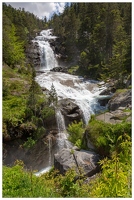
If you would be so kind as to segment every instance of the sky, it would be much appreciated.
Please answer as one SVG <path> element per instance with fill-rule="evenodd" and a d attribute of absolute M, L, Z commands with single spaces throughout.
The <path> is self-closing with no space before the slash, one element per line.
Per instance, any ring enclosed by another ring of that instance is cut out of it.
<path fill-rule="evenodd" d="M 24 8 L 26 12 L 27 11 L 28 11 L 32 13 L 36 16 L 40 18 L 41 19 L 45 17 L 46 16 L 48 20 L 51 17 L 54 12 L 59 13 L 57 12 L 62 13 L 64 10 L 65 2 L 5 2 L 8 6 L 9 4 L 13 7 L 17 9 L 22 8 Z"/>
<path fill-rule="evenodd" d="M 27 1 L 23 0 L 23 2 L 20 2 L 13 0 L 13 2 L 9 0 L 5 0 L 4 2 L 11 5 L 13 7 L 17 9 L 22 8 L 24 8 L 26 12 L 27 11 L 28 11 L 32 13 L 36 16 L 40 18 L 41 19 L 45 17 L 46 16 L 48 20 L 51 16 L 52 16 L 54 12 L 59 13 L 57 12 L 61 13 L 65 10 L 64 9 L 66 3 L 64 1 L 58 0 L 61 2 L 49 2 L 45 1 L 45 0 L 41 2 L 41 0 L 39 2 L 32 0 L 34 1 Z M 95 1 L 97 0 L 91 1 L 91 0 L 89 1 L 84 1 L 87 2 L 101 2 L 101 1 L 99 0 Z M 83 2 L 81 1 L 77 1 L 73 0 L 75 1 L 69 1 L 72 2 Z M 109 1 L 112 2 L 118 2 L 116 1 Z M 122 3 L 125 0 L 121 0 Z M 120 2 L 120 0 L 117 1 Z M 102 1 L 103 2 L 105 2 L 106 1 Z M 129 3 L 129 0 L 128 1 Z"/>

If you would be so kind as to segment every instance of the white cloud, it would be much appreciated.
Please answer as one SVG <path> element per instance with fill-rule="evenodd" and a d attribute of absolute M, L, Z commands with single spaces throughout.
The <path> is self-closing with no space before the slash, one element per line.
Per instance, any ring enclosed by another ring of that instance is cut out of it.
<path fill-rule="evenodd" d="M 38 17 L 41 18 L 46 16 L 47 18 L 51 17 L 54 12 L 57 12 L 62 13 L 64 10 L 65 2 L 60 3 L 56 2 L 55 3 L 53 2 L 38 2 L 40 3 L 34 2 L 6 2 L 6 3 L 11 5 L 13 7 L 17 9 L 22 8 L 24 8 L 26 12 L 27 11 L 28 11 L 32 13 Z"/>

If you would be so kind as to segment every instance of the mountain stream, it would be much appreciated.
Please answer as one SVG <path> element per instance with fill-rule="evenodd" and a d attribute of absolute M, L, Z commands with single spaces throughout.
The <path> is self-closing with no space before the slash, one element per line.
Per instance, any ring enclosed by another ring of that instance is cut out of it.
<path fill-rule="evenodd" d="M 51 47 L 49 42 L 53 40 L 56 40 L 57 37 L 52 35 L 52 29 L 47 29 L 49 30 L 45 30 L 41 31 L 40 36 L 36 36 L 35 40 L 32 42 L 38 42 L 39 48 L 40 46 L 41 62 L 40 67 L 35 70 L 43 72 L 39 74 L 37 72 L 36 80 L 41 87 L 45 88 L 50 91 L 52 84 L 53 84 L 57 94 L 58 100 L 65 99 L 69 99 L 73 101 L 74 103 L 78 105 L 82 112 L 83 117 L 83 121 L 87 124 L 92 114 L 94 114 L 99 111 L 105 109 L 105 107 L 100 106 L 99 102 L 98 104 L 99 94 L 106 88 L 104 87 L 99 87 L 98 85 L 99 81 L 90 80 L 86 80 L 82 77 L 77 76 L 60 72 L 57 72 L 49 71 L 53 68 L 58 67 L 58 63 L 56 59 L 56 55 L 55 55 L 53 50 Z M 65 148 L 71 148 L 71 144 L 67 139 L 67 135 L 64 118 L 60 110 L 56 110 L 56 118 L 58 130 L 58 134 L 57 141 L 59 150 L 64 147 Z M 52 159 L 51 150 L 51 139 L 49 139 L 49 156 L 48 167 L 47 167 L 36 173 L 37 176 L 49 170 L 52 164 L 51 159 Z"/>

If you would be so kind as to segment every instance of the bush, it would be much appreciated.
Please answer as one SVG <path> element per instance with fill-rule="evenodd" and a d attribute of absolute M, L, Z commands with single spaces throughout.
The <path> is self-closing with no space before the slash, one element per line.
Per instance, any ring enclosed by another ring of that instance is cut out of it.
<path fill-rule="evenodd" d="M 121 122 L 123 123 L 117 124 L 112 124 L 106 123 L 102 121 L 99 121 L 93 118 L 92 117 L 87 128 L 87 130 L 89 138 L 96 148 L 98 152 L 104 156 L 109 156 L 112 151 L 114 151 L 114 150 L 118 144 L 117 143 L 117 139 L 118 137 L 124 135 L 126 132 L 130 137 L 131 133 L 131 123 Z"/>
<path fill-rule="evenodd" d="M 82 121 L 81 121 L 77 123 L 76 121 L 73 123 L 68 125 L 70 126 L 67 128 L 69 134 L 69 138 L 68 139 L 73 143 L 76 145 L 78 145 L 79 148 L 81 144 L 80 140 L 82 140 L 85 128 L 84 130 L 84 126 Z"/>
<path fill-rule="evenodd" d="M 125 197 L 131 198 L 132 196 L 132 180 L 131 173 L 132 175 L 131 150 L 131 141 L 130 137 L 126 134 L 125 133 L 124 137 L 118 137 L 117 141 L 121 143 L 119 145 L 121 149 L 121 152 L 119 153 L 116 151 L 113 153 L 111 159 L 106 158 L 99 163 L 102 165 L 102 172 L 99 178 L 98 178 L 92 182 L 91 183 L 91 197 L 97 197 L 103 198 L 107 197 L 115 198 L 113 197 L 127 198 Z"/>
<path fill-rule="evenodd" d="M 34 140 L 30 137 L 28 137 L 27 140 L 23 145 L 24 148 L 28 148 L 28 149 L 34 146 L 36 142 L 35 140 Z"/>
<path fill-rule="evenodd" d="M 24 170 L 24 167 L 21 162 L 17 162 L 17 164 L 16 165 L 12 167 L 8 167 L 4 166 L 3 169 L 3 197 L 9 198 L 18 197 L 16 198 L 21 198 L 26 197 L 24 198 L 44 197 L 58 197 L 59 195 L 54 190 L 54 180 L 52 179 L 47 180 L 45 177 L 46 176 L 36 177 L 31 170 L 29 173 Z"/>

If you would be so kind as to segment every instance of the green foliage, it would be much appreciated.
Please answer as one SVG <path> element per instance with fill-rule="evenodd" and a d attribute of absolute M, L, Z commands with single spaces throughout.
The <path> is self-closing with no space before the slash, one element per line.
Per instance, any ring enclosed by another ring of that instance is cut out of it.
<path fill-rule="evenodd" d="M 80 190 L 79 183 L 75 182 L 77 183 L 74 183 L 75 178 L 77 175 L 76 171 L 72 169 L 71 169 L 67 171 L 65 175 L 66 176 L 62 176 L 58 177 L 59 179 L 58 187 L 60 191 L 59 191 L 62 197 L 75 197 Z"/>
<path fill-rule="evenodd" d="M 29 65 L 27 68 L 27 70 L 21 71 L 21 74 L 19 70 L 23 68 L 23 66 L 17 66 L 13 69 L 4 64 L 3 69 L 3 137 L 5 140 L 9 140 L 18 136 L 20 137 L 24 135 L 26 136 L 24 137 L 30 137 L 34 140 L 38 140 L 46 132 L 46 128 L 45 127 L 49 124 L 49 120 L 55 116 L 54 108 L 50 107 L 48 103 L 48 100 L 42 92 L 42 91 L 38 84 L 34 81 L 35 75 L 35 71 L 30 69 L 32 68 Z M 31 77 L 30 72 L 32 72 L 32 76 Z"/>
<path fill-rule="evenodd" d="M 10 65 L 14 66 L 15 64 L 22 63 L 22 61 L 23 61 L 25 57 L 23 48 L 23 44 L 17 41 L 19 39 L 16 37 L 15 26 L 12 24 L 9 30 L 9 32 L 6 32 L 6 34 L 7 38 L 4 38 L 3 41 L 4 41 L 3 44 L 3 61 L 4 61 L 9 65 Z M 5 29 L 2 30 L 6 31 Z"/>
<path fill-rule="evenodd" d="M 74 197 L 72 198 L 79 197 L 90 197 L 96 198 L 109 197 L 113 198 L 114 197 L 122 197 L 120 198 L 132 197 L 131 184 L 132 186 L 131 179 L 131 170 L 132 172 L 131 163 L 131 141 L 129 136 L 126 134 L 122 138 L 122 136 L 118 137 L 119 147 L 121 148 L 121 152 L 117 154 L 117 151 L 113 152 L 111 159 L 106 158 L 100 161 L 102 168 L 102 172 L 88 183 L 85 182 L 85 178 L 81 175 L 78 179 L 78 173 L 74 169 L 70 169 L 66 172 L 64 176 L 58 173 L 58 171 L 53 168 L 48 172 L 38 177 L 35 176 L 32 171 L 24 171 L 24 165 L 21 161 L 17 161 L 12 168 L 3 166 L 3 197 L 63 197 Z M 30 138 L 30 143 L 32 141 Z"/>
<path fill-rule="evenodd" d="M 38 31 L 43 29 L 47 28 L 47 24 L 46 20 L 42 19 L 40 19 L 32 13 L 25 11 L 24 8 L 20 9 L 16 9 L 12 7 L 9 4 L 7 7 L 6 3 L 3 3 L 3 23 L 5 23 L 5 15 L 8 20 L 10 19 L 10 22 L 15 25 L 16 29 L 16 34 L 19 39 L 19 42 L 22 42 L 23 40 L 24 45 L 27 45 L 29 39 L 31 39 L 31 37 L 34 37 Z M 7 29 L 8 29 L 8 26 L 4 27 Z M 7 26 L 9 24 L 8 22 Z"/>
<path fill-rule="evenodd" d="M 45 127 L 47 123 L 55 114 L 54 110 L 53 108 L 49 106 L 49 101 L 42 92 L 42 91 L 38 84 L 35 82 L 34 77 L 35 75 L 33 70 L 32 80 L 31 87 L 30 85 L 29 91 L 29 95 L 27 101 L 27 105 L 26 112 L 25 110 L 27 120 L 32 122 L 36 127 L 36 130 L 33 132 L 31 134 L 34 139 L 39 139 L 46 132 Z M 55 102 L 55 98 L 51 99 L 51 100 Z"/>
<path fill-rule="evenodd" d="M 57 103 L 58 99 L 56 91 L 54 86 L 52 82 L 51 88 L 49 92 L 49 103 L 50 105 L 57 106 Z"/>
<path fill-rule="evenodd" d="M 79 69 L 76 73 L 88 76 L 92 78 L 99 79 L 109 78 L 111 77 L 120 81 L 119 87 L 123 87 L 121 79 L 119 76 L 122 77 L 131 73 L 131 11 L 132 3 L 96 3 L 87 3 L 71 3 L 71 5 L 66 7 L 62 14 L 54 14 L 48 24 L 53 27 L 55 35 L 59 36 L 60 40 L 64 47 L 68 56 L 68 61 L 73 59 L 76 65 L 79 64 Z"/>
<path fill-rule="evenodd" d="M 69 138 L 68 139 L 77 146 L 77 144 L 79 148 L 81 145 L 81 141 L 83 136 L 84 130 L 84 126 L 82 121 L 78 122 L 77 124 L 76 120 L 74 123 L 70 124 L 69 123 L 68 129 L 67 129 L 69 134 Z"/>
<path fill-rule="evenodd" d="M 54 182 L 51 178 L 51 180 L 47 180 L 43 178 L 45 177 L 37 177 L 31 172 L 33 171 L 27 172 L 26 173 L 22 165 L 21 166 L 19 161 L 19 163 L 11 168 L 9 167 L 3 167 L 3 197 L 10 198 L 16 197 L 21 198 L 26 197 L 24 198 L 37 197 L 58 197 L 58 194 L 53 190 Z"/>
<path fill-rule="evenodd" d="M 124 122 L 117 124 L 109 124 L 102 121 L 99 121 L 92 117 L 87 128 L 89 139 L 90 137 L 91 142 L 95 145 L 98 150 L 99 154 L 105 155 L 109 156 L 112 151 L 116 149 L 116 146 L 118 146 L 118 142 L 117 138 L 120 136 L 122 136 L 126 133 L 131 136 L 131 123 Z"/>
<path fill-rule="evenodd" d="M 79 68 L 79 66 L 77 65 L 75 66 L 71 66 L 73 67 L 69 68 L 68 72 L 71 74 L 75 74 L 76 72 Z"/>
<path fill-rule="evenodd" d="M 34 134 L 34 137 L 37 139 L 41 138 L 46 132 L 46 129 L 42 126 L 40 126 Z"/>
<path fill-rule="evenodd" d="M 30 148 L 34 146 L 36 142 L 35 140 L 34 140 L 30 137 L 28 137 L 27 140 L 23 145 L 24 148 Z"/>
<path fill-rule="evenodd" d="M 37 131 L 37 126 L 36 126 L 34 122 L 33 124 L 30 120 L 30 122 L 28 121 L 24 123 L 23 122 L 20 126 L 20 128 L 24 133 L 24 134 L 28 136 L 31 135 L 36 131 Z"/>
<path fill-rule="evenodd" d="M 3 93 L 3 98 L 7 97 L 9 93 L 8 84 L 8 82 L 4 79 L 3 78 L 3 82 L 2 86 L 3 90 L 2 95 Z"/>
<path fill-rule="evenodd" d="M 46 106 L 44 109 L 42 109 L 41 113 L 43 120 L 46 120 L 52 117 L 53 115 L 54 117 L 55 112 L 53 108 L 49 107 Z"/>
<path fill-rule="evenodd" d="M 23 122 L 25 115 L 25 105 L 26 107 L 25 103 L 25 101 L 26 103 L 25 98 L 21 97 L 14 96 L 4 101 L 3 102 L 3 122 L 8 123 L 9 127 L 10 125 L 15 126 L 19 125 L 18 124 Z"/>
<path fill-rule="evenodd" d="M 112 158 L 110 159 L 105 158 L 104 160 L 100 161 L 100 163 L 102 166 L 102 172 L 100 176 L 92 185 L 91 193 L 91 197 L 101 197 L 99 198 L 106 197 L 111 197 L 111 198 L 115 197 L 126 198 L 126 197 L 131 198 L 132 196 L 132 190 L 131 175 L 132 171 L 131 154 L 131 144 L 130 137 L 126 134 L 125 133 L 124 139 L 120 136 L 118 139 L 120 142 L 119 146 L 121 147 L 121 151 L 119 154 L 116 152 L 112 154 Z"/>

